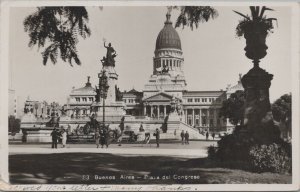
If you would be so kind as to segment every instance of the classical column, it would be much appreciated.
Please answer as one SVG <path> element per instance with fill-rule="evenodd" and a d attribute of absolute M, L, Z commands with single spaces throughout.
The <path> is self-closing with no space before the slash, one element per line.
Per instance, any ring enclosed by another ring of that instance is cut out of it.
<path fill-rule="evenodd" d="M 157 108 L 157 116 L 159 119 L 160 115 L 160 105 L 158 105 Z"/>
<path fill-rule="evenodd" d="M 151 104 L 150 108 L 151 110 L 150 117 L 154 116 L 153 115 L 153 106 Z"/>
<path fill-rule="evenodd" d="M 147 113 L 146 108 L 147 110 L 147 106 L 145 104 L 144 107 L 144 116 L 148 115 L 145 113 Z"/>
<path fill-rule="evenodd" d="M 166 114 L 166 105 L 164 105 L 164 117 L 168 116 Z"/>
<path fill-rule="evenodd" d="M 217 109 L 215 107 L 214 112 L 214 126 L 217 127 Z"/>
<path fill-rule="evenodd" d="M 192 109 L 192 126 L 196 125 L 195 124 L 195 109 Z"/>
<path fill-rule="evenodd" d="M 202 114 L 201 116 L 202 112 L 201 107 L 199 110 L 199 123 L 201 127 L 202 125 Z"/>

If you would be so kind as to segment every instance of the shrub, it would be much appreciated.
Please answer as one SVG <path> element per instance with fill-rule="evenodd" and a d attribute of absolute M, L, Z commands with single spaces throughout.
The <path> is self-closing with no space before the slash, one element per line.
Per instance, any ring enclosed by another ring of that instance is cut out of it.
<path fill-rule="evenodd" d="M 214 160 L 216 159 L 217 147 L 211 146 L 210 145 L 207 149 L 208 157 L 209 159 Z"/>
<path fill-rule="evenodd" d="M 253 140 L 249 137 L 237 134 L 231 134 L 223 137 L 218 142 L 218 148 L 216 156 L 220 161 L 243 161 L 247 162 L 249 159 L 249 151 L 250 147 L 254 145 L 254 144 Z"/>
<path fill-rule="evenodd" d="M 274 144 L 256 146 L 252 147 L 249 152 L 251 163 L 255 171 L 262 172 L 273 172 L 282 173 L 291 172 L 292 165 L 291 156 L 289 155 L 289 151 L 287 151 L 287 146 L 283 146 L 279 144 L 273 143 Z"/>

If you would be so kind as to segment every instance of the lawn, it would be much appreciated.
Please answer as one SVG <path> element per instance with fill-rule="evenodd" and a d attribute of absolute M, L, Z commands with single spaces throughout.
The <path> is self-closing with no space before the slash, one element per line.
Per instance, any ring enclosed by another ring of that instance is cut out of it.
<path fill-rule="evenodd" d="M 230 183 L 234 184 L 239 183 L 292 183 L 292 175 L 268 173 L 263 173 L 259 174 L 236 169 L 230 169 L 217 167 L 210 163 L 209 164 L 207 158 L 190 159 L 178 157 L 156 156 L 117 155 L 110 154 L 80 153 L 72 153 L 62 154 L 33 154 L 9 155 L 9 162 L 10 182 L 13 184 L 36 184 L 40 183 L 57 184 L 224 184 Z"/>

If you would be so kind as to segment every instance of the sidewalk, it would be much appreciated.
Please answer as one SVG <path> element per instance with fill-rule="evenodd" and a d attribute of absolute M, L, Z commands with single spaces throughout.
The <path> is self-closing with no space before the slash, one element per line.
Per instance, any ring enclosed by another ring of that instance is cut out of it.
<path fill-rule="evenodd" d="M 127 155 L 146 155 L 169 156 L 178 156 L 188 158 L 192 158 L 207 157 L 207 147 L 213 144 L 210 142 L 190 142 L 190 145 L 172 144 L 161 144 L 160 148 L 156 148 L 156 144 L 147 145 L 137 144 L 122 144 L 122 146 L 118 146 L 117 144 L 112 144 L 107 148 L 96 148 L 95 144 L 71 144 L 67 145 L 67 148 L 61 148 L 61 145 L 59 144 L 57 149 L 50 148 L 50 144 L 43 144 L 35 145 L 31 144 L 21 145 L 9 145 L 9 152 L 11 155 L 16 154 L 45 154 L 68 153 L 101 153 Z"/>
<path fill-rule="evenodd" d="M 47 148 L 49 149 L 42 148 L 44 149 L 38 148 L 10 148 L 9 151 L 10 155 L 19 154 L 46 154 L 67 153 L 107 153 L 123 155 L 147 155 L 168 156 L 179 156 L 188 158 L 195 158 L 204 157 L 208 156 L 206 150 L 202 149 L 190 149 L 186 150 L 180 149 L 169 149 L 151 148 L 147 148 L 143 149 L 139 148 L 138 149 L 130 148 L 97 148 L 61 148 L 55 149 Z"/>

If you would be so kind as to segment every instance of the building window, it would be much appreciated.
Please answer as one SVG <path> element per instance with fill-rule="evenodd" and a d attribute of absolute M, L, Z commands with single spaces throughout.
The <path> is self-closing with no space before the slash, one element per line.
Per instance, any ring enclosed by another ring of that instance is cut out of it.
<path fill-rule="evenodd" d="M 200 102 L 200 98 L 195 98 L 195 102 Z"/>
<path fill-rule="evenodd" d="M 83 102 L 86 102 L 87 100 L 86 96 L 85 98 L 84 96 L 82 99 Z"/>
<path fill-rule="evenodd" d="M 191 98 L 187 99 L 187 102 L 192 102 L 193 100 L 194 99 Z"/>
<path fill-rule="evenodd" d="M 89 101 L 93 101 L 94 98 L 93 97 L 89 97 Z"/>
<path fill-rule="evenodd" d="M 212 102 L 212 98 L 209 98 L 209 102 Z"/>
<path fill-rule="evenodd" d="M 75 97 L 75 100 L 78 102 L 80 102 L 80 98 L 79 97 Z"/>
<path fill-rule="evenodd" d="M 202 102 L 207 102 L 207 98 L 202 98 Z"/>

